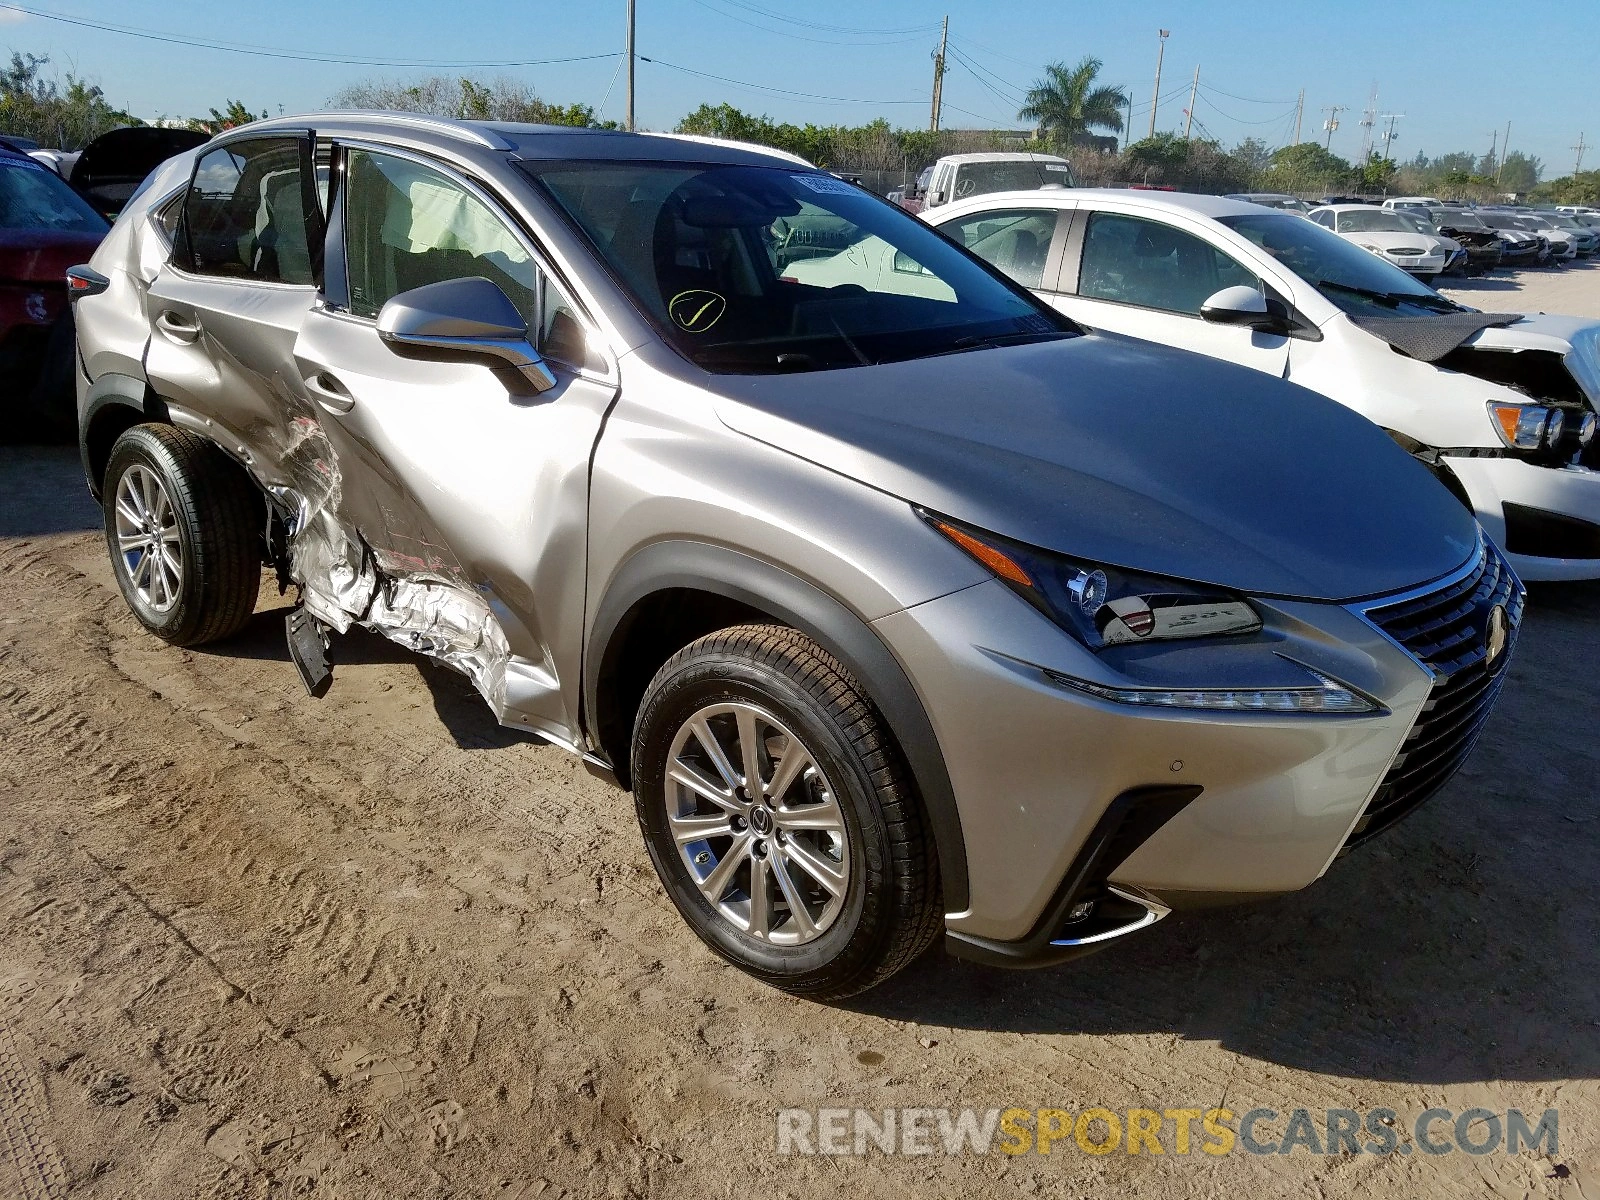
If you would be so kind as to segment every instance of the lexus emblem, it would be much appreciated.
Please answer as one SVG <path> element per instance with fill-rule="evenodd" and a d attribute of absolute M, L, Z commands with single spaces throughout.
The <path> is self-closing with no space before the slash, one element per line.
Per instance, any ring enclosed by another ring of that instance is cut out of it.
<path fill-rule="evenodd" d="M 1490 610 L 1486 633 L 1486 668 L 1492 674 L 1497 672 L 1504 664 L 1510 634 L 1508 617 L 1503 605 L 1497 604 Z"/>

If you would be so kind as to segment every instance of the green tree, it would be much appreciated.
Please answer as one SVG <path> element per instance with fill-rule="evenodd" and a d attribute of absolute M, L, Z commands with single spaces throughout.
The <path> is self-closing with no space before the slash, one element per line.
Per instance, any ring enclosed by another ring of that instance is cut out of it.
<path fill-rule="evenodd" d="M 1513 151 L 1505 156 L 1498 172 L 1498 184 L 1503 191 L 1522 193 L 1530 192 L 1536 187 L 1542 174 L 1542 161 L 1536 157 Z"/>
<path fill-rule="evenodd" d="M 1260 180 L 1260 186 L 1266 189 L 1285 192 L 1318 192 L 1348 186 L 1355 171 L 1349 162 L 1314 142 L 1303 142 L 1298 145 L 1280 148 L 1272 154 L 1270 165 Z"/>
<path fill-rule="evenodd" d="M 485 83 L 466 78 L 431 76 L 408 82 L 373 80 L 348 86 L 330 98 L 330 105 L 339 109 L 386 109 L 461 119 L 615 128 L 615 122 L 598 122 L 591 106 L 580 104 L 555 105 L 540 98 L 528 84 L 502 77 Z"/>
<path fill-rule="evenodd" d="M 220 111 L 215 108 L 210 109 L 208 116 L 189 119 L 188 126 L 201 132 L 215 133 L 265 118 L 269 115 L 265 110 L 258 116 L 237 100 L 228 100 L 226 110 Z"/>
<path fill-rule="evenodd" d="M 1059 62 L 1047 65 L 1043 76 L 1028 92 L 1018 114 L 1019 119 L 1031 121 L 1040 135 L 1069 146 L 1079 143 L 1094 129 L 1104 129 L 1116 134 L 1123 130 L 1123 111 L 1128 99 L 1122 87 L 1095 84 L 1103 62 L 1092 56 L 1086 56 L 1072 69 Z"/>
<path fill-rule="evenodd" d="M 1370 152 L 1359 173 L 1360 183 L 1365 192 L 1386 192 L 1394 178 L 1397 170 L 1397 163 L 1391 158 L 1382 156 L 1375 152 Z"/>
<path fill-rule="evenodd" d="M 69 73 L 62 82 L 44 75 L 49 58 L 13 51 L 9 65 L 0 68 L 0 130 L 39 141 L 42 146 L 76 150 L 108 130 L 140 122 L 130 114 L 109 104 L 101 88 Z"/>

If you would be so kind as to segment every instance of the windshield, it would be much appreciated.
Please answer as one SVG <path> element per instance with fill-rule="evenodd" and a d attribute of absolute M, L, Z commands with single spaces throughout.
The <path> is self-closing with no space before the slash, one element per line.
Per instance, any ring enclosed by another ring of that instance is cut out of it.
<path fill-rule="evenodd" d="M 1493 212 L 1481 212 L 1481 219 L 1490 226 L 1502 230 L 1510 230 L 1525 231 L 1526 228 L 1515 215 L 1509 213 Z"/>
<path fill-rule="evenodd" d="M 1583 229 L 1581 225 L 1571 217 L 1559 214 L 1547 214 L 1543 217 L 1549 224 L 1565 229 Z"/>
<path fill-rule="evenodd" d="M 1437 217 L 1440 224 L 1462 229 L 1477 229 L 1481 230 L 1489 228 L 1482 219 L 1474 213 L 1461 210 L 1442 210 Z"/>
<path fill-rule="evenodd" d="M 1434 235 L 1437 231 L 1425 216 L 1411 210 L 1395 210 L 1398 217 L 1415 232 Z"/>
<path fill-rule="evenodd" d="M 831 176 L 779 168 L 673 163 L 605 162 L 542 164 L 520 163 L 584 233 L 607 267 L 678 351 L 710 371 L 742 373 L 838 368 L 909 359 L 1014 341 L 1066 336 L 1076 328 L 907 213 Z"/>
<path fill-rule="evenodd" d="M 1284 214 L 1219 217 L 1220 222 L 1257 245 L 1347 313 L 1365 316 L 1412 316 L 1459 311 L 1459 307 L 1397 267 L 1314 223 Z"/>
<path fill-rule="evenodd" d="M 1370 210 L 1355 210 L 1342 213 L 1338 215 L 1338 231 L 1342 233 L 1355 232 L 1393 232 L 1402 233 L 1413 232 L 1412 228 L 1405 223 L 1399 214 L 1387 210 L 1374 209 Z"/>
<path fill-rule="evenodd" d="M 39 229 L 102 233 L 108 228 L 106 221 L 61 179 L 42 165 L 30 160 L 0 159 L 0 229 Z"/>
<path fill-rule="evenodd" d="M 953 186 L 953 198 L 960 199 L 1003 191 L 1040 189 L 1048 185 L 1075 186 L 1069 163 L 1034 160 L 1008 161 L 966 163 L 958 166 Z"/>

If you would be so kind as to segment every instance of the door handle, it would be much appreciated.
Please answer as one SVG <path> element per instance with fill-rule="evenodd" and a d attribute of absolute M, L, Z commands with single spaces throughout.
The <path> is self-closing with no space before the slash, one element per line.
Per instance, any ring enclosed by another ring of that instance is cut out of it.
<path fill-rule="evenodd" d="M 171 340 L 180 344 L 192 344 L 200 337 L 201 329 L 198 323 L 172 310 L 164 310 L 158 314 L 155 322 L 160 331 Z"/>
<path fill-rule="evenodd" d="M 332 413 L 341 414 L 350 412 L 355 407 L 355 399 L 339 381 L 326 371 L 305 377 L 304 382 L 307 391 L 321 407 Z"/>

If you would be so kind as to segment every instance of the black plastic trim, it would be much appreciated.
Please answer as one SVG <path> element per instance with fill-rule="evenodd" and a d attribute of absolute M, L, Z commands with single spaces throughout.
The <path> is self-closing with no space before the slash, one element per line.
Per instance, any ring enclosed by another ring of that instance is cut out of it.
<path fill-rule="evenodd" d="M 635 605 L 653 594 L 670 589 L 693 589 L 726 598 L 759 610 L 807 634 L 835 656 L 859 679 L 885 718 L 914 776 L 938 854 L 946 911 L 958 911 L 968 906 L 969 886 L 962 825 L 949 776 L 930 719 L 907 674 L 887 646 L 860 616 L 810 583 L 774 565 L 733 549 L 700 542 L 658 542 L 634 554 L 617 572 L 599 604 L 584 660 L 584 714 L 591 735 L 596 727 L 601 679 L 615 665 L 606 655 Z M 610 763 L 625 787 L 627 764 Z"/>
<path fill-rule="evenodd" d="M 147 404 L 148 388 L 143 379 L 108 372 L 91 383 L 79 418 L 79 442 L 80 456 L 89 490 L 96 501 L 100 500 L 100 480 L 95 477 L 88 440 L 88 434 L 100 412 L 108 407 L 119 406 L 134 410 L 141 419 L 166 421 L 165 404 L 152 397 L 153 405 Z"/>
<path fill-rule="evenodd" d="M 1573 516 L 1506 501 L 1503 505 L 1507 531 L 1505 548 L 1507 552 L 1531 557 L 1569 559 L 1600 559 L 1600 525 Z"/>
<path fill-rule="evenodd" d="M 1199 785 L 1135 787 L 1117 796 L 1104 810 L 1030 933 L 1018 941 L 1000 941 L 947 929 L 945 941 L 946 950 L 956 957 L 989 965 L 1017 968 L 1050 967 L 1092 953 L 1117 939 L 1084 945 L 1058 946 L 1050 944 L 1061 929 L 1071 906 L 1087 891 L 1105 881 L 1133 853 L 1204 790 Z"/>

